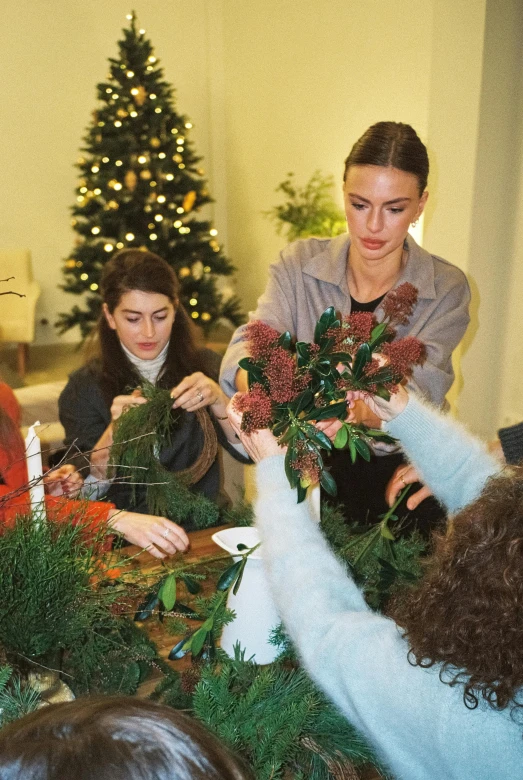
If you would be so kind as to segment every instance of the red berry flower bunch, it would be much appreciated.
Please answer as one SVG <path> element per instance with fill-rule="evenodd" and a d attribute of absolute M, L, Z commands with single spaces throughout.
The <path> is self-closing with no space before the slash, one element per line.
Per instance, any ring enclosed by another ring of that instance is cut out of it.
<path fill-rule="evenodd" d="M 333 448 L 348 448 L 353 461 L 359 455 L 369 460 L 371 452 L 371 442 L 376 440 L 392 443 L 393 439 L 380 431 L 347 422 L 346 394 L 348 390 L 360 390 L 386 397 L 412 372 L 413 366 L 423 360 L 425 350 L 421 342 L 412 337 L 395 340 L 396 326 L 407 322 L 417 301 L 417 289 L 407 283 L 390 292 L 383 301 L 384 320 L 378 322 L 373 313 L 357 312 L 340 319 L 332 306 L 323 313 L 316 325 L 313 343 L 293 342 L 289 331 L 281 334 L 265 323 L 256 320 L 248 324 L 247 333 L 251 357 L 241 360 L 239 364 L 248 374 L 249 392 L 235 397 L 235 408 L 243 413 L 242 428 L 247 432 L 268 427 L 287 449 L 285 461 L 286 472 L 291 486 L 297 488 L 299 502 L 305 498 L 307 487 L 319 481 L 323 488 L 332 495 L 336 495 L 336 484 L 324 464 L 323 454 Z M 343 424 L 333 444 L 314 424 L 324 419 L 339 419 Z"/>

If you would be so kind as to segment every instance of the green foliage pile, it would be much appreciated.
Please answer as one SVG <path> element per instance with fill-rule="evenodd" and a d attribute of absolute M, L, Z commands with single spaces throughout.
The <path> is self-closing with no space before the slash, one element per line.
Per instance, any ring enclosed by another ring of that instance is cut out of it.
<path fill-rule="evenodd" d="M 331 237 L 346 232 L 346 226 L 345 215 L 338 207 L 334 201 L 331 194 L 334 181 L 332 176 L 325 176 L 317 169 L 304 187 L 298 187 L 294 181 L 294 173 L 289 173 L 287 179 L 278 185 L 275 192 L 280 192 L 287 197 L 284 202 L 263 213 L 276 223 L 278 233 L 283 235 L 290 241 L 311 236 L 324 237 Z"/>
<path fill-rule="evenodd" d="M 39 666 L 64 672 L 65 680 L 75 693 L 94 692 L 133 693 L 154 664 L 160 663 L 154 646 L 140 629 L 127 618 L 114 614 L 113 605 L 122 592 L 114 587 L 94 586 L 93 579 L 103 579 L 104 563 L 100 557 L 103 535 L 87 538 L 80 517 L 74 515 L 59 522 L 35 522 L 31 516 L 18 516 L 16 524 L 0 534 L 0 647 L 14 668 L 25 674 L 30 670 L 38 672 Z"/>
<path fill-rule="evenodd" d="M 167 517 L 188 530 L 195 530 L 217 525 L 219 521 L 219 507 L 203 495 L 191 491 L 180 476 L 164 468 L 158 458 L 161 448 L 168 445 L 175 429 L 177 416 L 172 411 L 173 400 L 168 390 L 156 387 L 149 383 L 143 383 L 142 392 L 149 403 L 130 407 L 118 420 L 115 426 L 114 441 L 111 453 L 111 462 L 116 464 L 116 479 L 120 478 L 132 485 L 134 502 L 139 489 L 145 489 L 148 509 L 151 514 Z"/>
<path fill-rule="evenodd" d="M 232 749 L 244 757 L 252 768 L 257 780 L 275 780 L 289 776 L 310 780 L 326 780 L 332 776 L 333 767 L 346 762 L 357 765 L 374 761 L 374 757 L 367 744 L 317 689 L 303 670 L 285 668 L 278 663 L 264 668 L 245 660 L 238 651 L 235 659 L 226 659 L 217 667 L 204 667 L 192 698 L 193 714 L 215 733 Z"/>
<path fill-rule="evenodd" d="M 104 595 L 91 587 L 91 577 L 96 568 L 97 544 L 101 539 L 87 542 L 81 523 L 69 522 L 58 523 L 34 522 L 31 516 L 21 516 L 11 528 L 5 530 L 0 537 L 0 644 L 7 653 L 29 659 L 40 659 L 82 642 L 92 626 L 107 609 Z"/>

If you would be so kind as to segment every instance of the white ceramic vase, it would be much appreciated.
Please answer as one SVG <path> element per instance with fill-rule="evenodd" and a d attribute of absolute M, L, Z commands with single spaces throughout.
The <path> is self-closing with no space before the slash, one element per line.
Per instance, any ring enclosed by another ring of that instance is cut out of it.
<path fill-rule="evenodd" d="M 268 642 L 271 630 L 281 622 L 273 602 L 262 563 L 261 547 L 248 557 L 241 583 L 236 595 L 230 590 L 226 605 L 236 613 L 236 618 L 224 627 L 221 638 L 221 647 L 229 656 L 234 657 L 234 645 L 238 643 L 245 652 L 245 659 L 253 658 L 256 663 L 261 665 L 270 663 L 275 660 L 279 650 Z M 230 553 L 234 561 L 240 560 L 237 544 L 242 544 L 252 549 L 260 540 L 257 529 L 250 527 L 235 527 L 217 532 L 212 537 L 213 541 L 223 549 Z"/>

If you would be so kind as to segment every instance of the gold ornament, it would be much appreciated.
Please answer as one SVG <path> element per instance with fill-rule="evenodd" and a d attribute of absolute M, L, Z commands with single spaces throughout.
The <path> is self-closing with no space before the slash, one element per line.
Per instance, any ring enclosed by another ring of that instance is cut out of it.
<path fill-rule="evenodd" d="M 179 269 L 178 273 L 179 279 L 184 278 L 191 275 L 191 270 L 187 267 L 183 267 Z"/>
<path fill-rule="evenodd" d="M 143 85 L 141 85 L 134 89 L 133 90 L 133 97 L 134 101 L 138 106 L 142 106 L 145 102 L 147 98 L 147 94 L 146 90 Z"/>
<path fill-rule="evenodd" d="M 174 162 L 178 163 L 182 162 L 183 158 L 180 154 L 176 153 L 178 154 L 173 155 L 172 159 L 173 159 Z"/>
<path fill-rule="evenodd" d="M 138 179 L 136 174 L 134 170 L 130 170 L 125 173 L 124 180 L 125 185 L 132 193 L 135 189 L 137 184 Z"/>
<path fill-rule="evenodd" d="M 117 116 L 121 118 L 126 118 L 128 115 L 127 111 L 124 110 L 126 109 L 121 108 L 117 110 Z"/>
<path fill-rule="evenodd" d="M 140 178 L 144 180 L 148 180 L 151 179 L 152 174 L 151 173 L 148 169 L 142 169 L 144 170 L 140 171 Z"/>
<path fill-rule="evenodd" d="M 203 176 L 205 174 L 205 170 L 202 168 L 198 168 L 197 171 L 198 175 Z"/>
<path fill-rule="evenodd" d="M 196 193 L 194 190 L 190 190 L 185 196 L 182 203 L 182 206 L 185 212 L 190 212 L 194 205 L 196 198 Z"/>
<path fill-rule="evenodd" d="M 155 148 L 159 148 L 161 145 L 161 141 L 159 138 L 155 137 L 154 137 L 150 140 L 150 143 L 151 147 Z"/>
<path fill-rule="evenodd" d="M 76 261 L 73 259 L 70 259 L 66 260 L 65 264 L 67 268 L 72 268 L 76 267 Z"/>
<path fill-rule="evenodd" d="M 113 200 L 111 200 L 107 202 L 107 204 L 106 208 L 109 210 L 116 210 L 119 208 L 119 204 L 115 201 Z"/>

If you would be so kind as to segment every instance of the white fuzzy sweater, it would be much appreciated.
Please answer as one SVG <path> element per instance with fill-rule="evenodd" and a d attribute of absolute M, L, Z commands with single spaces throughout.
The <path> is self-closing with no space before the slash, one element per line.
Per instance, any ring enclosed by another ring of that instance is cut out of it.
<path fill-rule="evenodd" d="M 309 516 L 306 503 L 296 504 L 296 492 L 290 489 L 284 473 L 283 457 L 275 456 L 262 461 L 257 468 L 258 497 L 255 514 L 263 541 L 263 554 L 273 596 L 284 623 L 309 673 L 349 720 L 367 738 L 397 780 L 516 780 L 523 777 L 523 729 L 512 721 L 508 712 L 496 712 L 481 702 L 476 710 L 468 710 L 463 701 L 463 689 L 440 682 L 437 668 L 423 669 L 408 662 L 408 646 L 393 621 L 371 611 L 346 571 L 331 552 L 316 523 Z M 404 412 L 387 426 L 391 434 L 399 438 L 409 458 L 420 467 L 426 481 L 451 512 L 475 500 L 487 478 L 499 470 L 499 465 L 486 451 L 483 445 L 456 424 L 412 397 Z"/>

